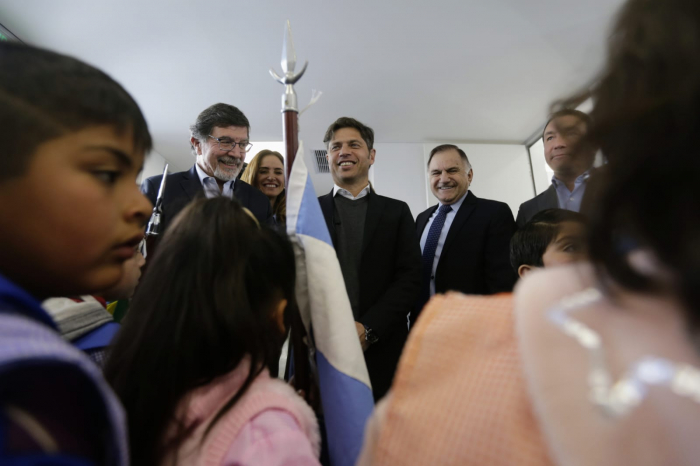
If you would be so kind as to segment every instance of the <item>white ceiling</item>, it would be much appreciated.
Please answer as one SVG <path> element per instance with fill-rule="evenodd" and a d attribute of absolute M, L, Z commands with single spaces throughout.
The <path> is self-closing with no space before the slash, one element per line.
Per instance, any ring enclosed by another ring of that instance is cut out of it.
<path fill-rule="evenodd" d="M 309 101 L 312 89 L 322 90 L 324 96 L 302 119 L 303 132 L 315 140 L 305 142 L 320 146 L 325 128 L 339 116 L 354 116 L 374 128 L 377 142 L 483 141 L 523 143 L 541 126 L 551 102 L 591 83 L 602 63 L 603 48 L 610 21 L 622 0 L 450 0 L 414 1 L 406 0 L 302 1 L 152 0 L 1 0 L 0 22 L 25 42 L 74 55 L 107 71 L 131 92 L 144 110 L 155 140 L 155 150 L 181 168 L 191 165 L 188 127 L 202 109 L 216 102 L 228 102 L 241 108 L 251 121 L 251 139 L 258 141 L 281 140 L 280 101 L 283 88 L 267 74 L 271 66 L 279 72 L 285 21 L 290 19 L 299 63 L 309 60 L 308 72 L 296 86 L 301 107 Z"/>

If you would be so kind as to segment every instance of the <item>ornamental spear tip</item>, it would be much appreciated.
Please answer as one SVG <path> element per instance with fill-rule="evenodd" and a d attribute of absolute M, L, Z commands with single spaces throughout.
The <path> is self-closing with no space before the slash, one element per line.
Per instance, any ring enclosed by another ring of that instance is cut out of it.
<path fill-rule="evenodd" d="M 291 21 L 287 20 L 286 25 L 286 29 L 284 38 L 281 65 L 283 72 L 288 75 L 293 75 L 296 63 L 296 57 L 292 35 L 290 22 Z"/>
<path fill-rule="evenodd" d="M 296 75 L 294 72 L 296 64 L 296 56 L 293 41 L 290 22 L 287 20 L 282 53 L 281 65 L 283 72 L 283 76 L 279 76 L 273 69 L 270 69 L 270 73 L 274 79 L 283 84 L 288 85 L 292 85 L 298 81 L 304 73 L 308 64 L 308 60 L 304 65 L 302 69 Z"/>

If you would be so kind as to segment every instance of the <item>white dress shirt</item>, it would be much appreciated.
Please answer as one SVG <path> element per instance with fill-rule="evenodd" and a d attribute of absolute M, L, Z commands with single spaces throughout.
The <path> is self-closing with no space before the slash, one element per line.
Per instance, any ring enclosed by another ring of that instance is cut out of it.
<path fill-rule="evenodd" d="M 430 290 L 430 296 L 435 295 L 435 279 L 436 271 L 445 241 L 452 223 L 457 213 L 469 192 L 468 190 L 460 199 L 451 205 L 452 209 L 446 216 L 445 222 L 441 231 L 436 249 L 431 273 Z M 420 242 L 421 254 L 424 249 L 429 231 L 435 217 L 439 210 L 439 206 L 428 220 L 421 236 Z"/>
<path fill-rule="evenodd" d="M 352 193 L 345 189 L 338 186 L 338 185 L 334 184 L 333 191 L 333 198 L 338 194 L 348 199 L 353 200 L 357 200 L 362 198 L 366 196 L 370 193 L 370 186 L 369 184 L 359 192 L 357 196 L 353 196 Z"/>
<path fill-rule="evenodd" d="M 219 196 L 229 197 L 228 198 L 233 200 L 233 191 L 235 179 L 225 182 L 223 186 L 223 191 L 220 190 L 216 179 L 215 177 L 207 175 L 202 169 L 196 162 L 195 167 L 206 196 L 208 198 L 213 198 Z"/>

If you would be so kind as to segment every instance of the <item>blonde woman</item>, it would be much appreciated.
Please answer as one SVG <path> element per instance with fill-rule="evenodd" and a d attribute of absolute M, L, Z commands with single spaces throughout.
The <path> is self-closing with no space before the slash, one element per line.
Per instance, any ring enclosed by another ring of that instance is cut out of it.
<path fill-rule="evenodd" d="M 254 158 L 250 161 L 241 178 L 245 182 L 258 189 L 266 195 L 270 201 L 274 216 L 278 224 L 286 224 L 286 200 L 285 189 L 284 160 L 281 154 L 278 152 L 265 149 L 257 153 Z"/>

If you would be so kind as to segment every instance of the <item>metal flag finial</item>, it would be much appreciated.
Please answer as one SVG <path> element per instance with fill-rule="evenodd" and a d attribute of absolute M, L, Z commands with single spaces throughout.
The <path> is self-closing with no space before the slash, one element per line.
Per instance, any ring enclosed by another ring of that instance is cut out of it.
<path fill-rule="evenodd" d="M 302 77 L 308 65 L 308 60 L 299 72 L 295 74 L 296 60 L 296 56 L 293 41 L 290 22 L 286 20 L 281 65 L 285 75 L 279 76 L 271 67 L 270 75 L 286 87 L 282 98 L 283 130 L 283 137 L 285 141 L 285 170 L 288 181 L 296 154 L 298 149 L 298 115 L 299 111 L 297 101 L 297 96 L 293 85 Z"/>
<path fill-rule="evenodd" d="M 296 65 L 296 56 L 293 41 L 290 22 L 287 19 L 285 30 L 281 66 L 284 73 L 281 77 L 271 67 L 270 72 L 271 76 L 279 82 L 287 86 L 283 99 L 283 112 L 291 110 L 298 112 L 296 94 L 292 86 L 303 76 L 308 64 L 307 60 L 302 68 L 296 75 L 294 72 Z"/>
<path fill-rule="evenodd" d="M 281 66 L 286 76 L 294 75 L 293 74 L 296 64 L 296 57 L 291 30 L 291 26 L 289 20 L 287 20 L 283 45 L 283 49 L 281 62 Z"/>

